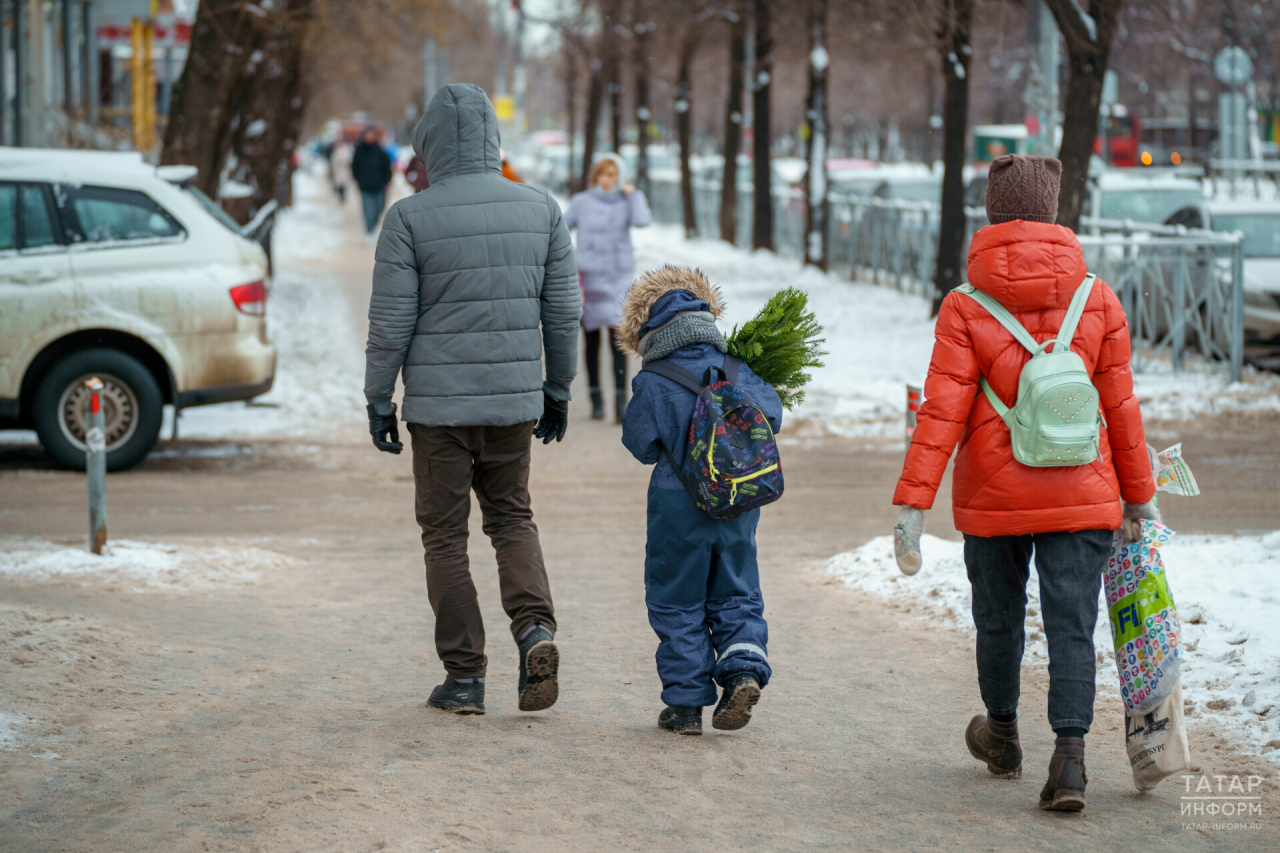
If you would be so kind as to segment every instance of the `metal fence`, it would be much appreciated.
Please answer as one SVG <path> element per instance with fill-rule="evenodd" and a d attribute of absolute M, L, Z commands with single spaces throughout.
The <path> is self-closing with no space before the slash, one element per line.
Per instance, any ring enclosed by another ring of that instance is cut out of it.
<path fill-rule="evenodd" d="M 1134 347 L 1134 367 L 1140 371 L 1152 360 L 1168 354 L 1175 370 L 1181 370 L 1186 350 L 1229 363 L 1232 382 L 1240 379 L 1243 362 L 1243 250 L 1238 235 L 1086 218 L 1080 238 L 1089 268 L 1116 290 L 1128 316 Z M 940 212 L 938 204 L 852 196 L 832 196 L 828 221 L 830 267 L 850 277 L 922 295 L 932 294 Z M 803 196 L 784 188 L 774 190 L 774 245 L 779 255 L 802 257 L 805 245 Z M 719 235 L 720 188 L 716 182 L 695 182 L 695 211 L 699 234 L 713 238 Z M 656 222 L 683 223 L 679 184 L 672 180 L 651 184 L 650 203 Z M 736 245 L 750 247 L 753 192 L 740 186 L 737 199 Z M 965 245 L 987 221 L 982 208 L 967 208 Z"/>
<path fill-rule="evenodd" d="M 1244 160 L 1230 160 L 1214 159 L 1210 163 L 1205 176 L 1215 198 L 1271 200 L 1280 199 L 1280 161 Z"/>

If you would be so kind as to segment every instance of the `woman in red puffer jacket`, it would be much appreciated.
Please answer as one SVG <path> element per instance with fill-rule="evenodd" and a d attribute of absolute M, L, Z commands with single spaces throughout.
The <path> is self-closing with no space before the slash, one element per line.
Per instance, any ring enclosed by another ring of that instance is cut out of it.
<path fill-rule="evenodd" d="M 952 452 L 959 445 L 953 481 L 954 524 L 963 533 L 966 568 L 972 585 L 980 691 L 989 713 L 974 717 L 965 734 L 969 750 L 997 776 L 1021 776 L 1021 755 L 1016 722 L 1029 565 L 1034 547 L 1050 661 L 1049 720 L 1058 737 L 1047 784 L 1041 794 L 1041 808 L 1078 811 L 1084 804 L 1084 736 L 1092 722 L 1095 678 L 1094 634 L 1101 578 L 1115 531 L 1125 519 L 1155 518 L 1154 484 L 1130 368 L 1130 337 L 1124 310 L 1109 285 L 1095 281 L 1070 347 L 1082 359 L 1099 394 L 1104 419 L 1095 461 L 1074 467 L 1028 467 L 1014 460 L 1009 429 L 981 390 L 982 376 L 1010 408 L 1017 398 L 1019 375 L 1032 356 L 980 303 L 958 292 L 946 296 L 937 319 L 935 345 L 917 426 L 893 500 L 901 508 L 894 544 L 904 571 L 912 573 L 920 568 L 919 536 Z M 1088 274 L 1081 247 L 1072 230 L 1055 224 L 1061 163 L 1051 158 L 1006 156 L 992 162 L 986 198 L 989 225 L 972 239 L 967 267 L 969 284 L 1001 302 L 1039 343 L 1056 337 L 1074 293 Z"/>

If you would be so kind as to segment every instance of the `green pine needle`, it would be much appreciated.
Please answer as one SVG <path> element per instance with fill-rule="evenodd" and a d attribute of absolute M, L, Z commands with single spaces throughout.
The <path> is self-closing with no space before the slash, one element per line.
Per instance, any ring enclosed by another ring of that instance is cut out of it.
<path fill-rule="evenodd" d="M 729 353 L 747 364 L 754 373 L 775 388 L 785 408 L 789 410 L 804 400 L 804 386 L 813 379 L 808 370 L 823 367 L 822 357 L 828 354 L 821 346 L 826 340 L 820 336 L 823 330 L 812 312 L 808 311 L 807 294 L 795 288 L 786 288 L 774 294 L 756 316 L 740 328 L 735 326 L 727 341 Z"/>

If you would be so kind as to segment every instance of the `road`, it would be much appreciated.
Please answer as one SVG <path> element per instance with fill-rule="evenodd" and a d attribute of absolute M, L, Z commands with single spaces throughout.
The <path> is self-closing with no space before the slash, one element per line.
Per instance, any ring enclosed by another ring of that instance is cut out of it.
<path fill-rule="evenodd" d="M 890 530 L 895 513 L 889 501 L 902 450 L 828 437 L 784 445 L 788 495 L 765 512 L 758 538 L 775 676 L 748 728 L 681 739 L 656 729 L 659 685 L 642 597 L 645 470 L 624 453 L 614 425 L 590 421 L 577 401 L 565 443 L 536 450 L 532 487 L 560 624 L 561 700 L 546 713 L 516 711 L 516 654 L 499 605 L 494 558 L 473 517 L 472 563 L 491 641 L 486 716 L 458 718 L 423 706 L 442 673 L 433 653 L 408 458 L 376 453 L 356 425 L 309 441 L 254 440 L 227 455 L 222 442 L 179 441 L 136 471 L 111 476 L 111 535 L 211 549 L 259 548 L 291 559 L 253 583 L 181 592 L 134 591 L 128 583 L 0 578 L 0 694 L 34 722 L 24 748 L 0 753 L 0 849 L 17 851 L 708 850 L 1280 850 L 1277 786 L 1264 788 L 1262 831 L 1184 830 L 1178 778 L 1143 796 L 1132 791 L 1119 708 L 1101 708 L 1089 742 L 1088 810 L 1078 816 L 1040 812 L 1036 806 L 1054 737 L 1044 721 L 1046 673 L 1027 668 L 1022 703 L 1026 776 L 1013 782 L 992 779 L 963 749 L 963 727 L 980 707 L 969 638 L 828 581 L 821 561 Z M 1176 530 L 1229 533 L 1275 526 L 1278 417 L 1255 415 L 1151 426 L 1181 439 L 1207 495 L 1196 503 L 1168 500 L 1165 512 Z M 82 477 L 49 469 L 36 449 L 0 448 L 0 531 L 78 544 L 84 524 Z M 1276 769 L 1191 723 L 1195 772 L 1275 775 Z M 370 255 L 352 234 L 351 242 L 315 262 L 347 280 L 354 315 L 363 314 Z M 930 533 L 955 536 L 943 509 L 928 516 Z"/>

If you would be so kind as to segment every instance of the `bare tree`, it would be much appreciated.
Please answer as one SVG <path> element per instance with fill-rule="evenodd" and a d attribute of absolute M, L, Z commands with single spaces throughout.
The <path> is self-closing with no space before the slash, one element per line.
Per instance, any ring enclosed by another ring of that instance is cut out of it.
<path fill-rule="evenodd" d="M 682 217 L 686 238 L 692 238 L 698 235 L 698 229 L 694 199 L 692 173 L 690 162 L 692 142 L 691 138 L 693 89 L 692 82 L 692 64 L 700 39 L 698 22 L 686 25 L 681 40 L 680 46 L 674 106 L 679 153 L 681 180 Z"/>
<path fill-rule="evenodd" d="M 650 0 L 634 0 L 632 11 L 632 29 L 634 36 L 632 56 L 635 74 L 635 115 L 637 130 L 637 162 L 634 182 L 647 196 L 650 190 L 648 168 L 648 133 L 652 116 L 649 106 L 650 71 L 649 43 L 651 34 L 657 27 L 650 19 Z"/>
<path fill-rule="evenodd" d="M 829 65 L 829 56 L 826 49 L 827 0 L 810 0 L 809 92 L 806 115 L 809 130 L 807 148 L 808 171 L 805 182 L 806 202 L 806 228 L 805 263 L 817 266 L 825 272 L 828 268 L 828 220 L 829 208 L 827 196 L 826 166 L 828 143 L 827 73 Z"/>
<path fill-rule="evenodd" d="M 932 315 L 936 315 L 945 296 L 962 282 L 963 259 L 962 254 L 967 227 L 964 209 L 964 184 L 963 173 L 967 132 L 971 54 L 970 38 L 974 0 L 936 0 L 937 24 L 936 33 L 944 80 L 943 109 L 943 155 L 944 169 Z"/>
<path fill-rule="evenodd" d="M 1078 230 L 1087 187 L 1088 169 L 1098 128 L 1098 118 L 1103 82 L 1123 0 L 1090 0 L 1087 14 L 1077 0 L 1046 0 L 1063 35 L 1068 53 L 1070 71 L 1065 101 L 1062 140 L 1058 156 L 1063 166 L 1057 223 Z"/>
<path fill-rule="evenodd" d="M 770 107 L 773 66 L 773 44 L 771 15 L 772 0 L 754 0 L 754 28 L 755 62 L 752 79 L 753 115 L 753 209 L 752 248 L 773 250 L 773 214 L 771 154 L 772 132 Z"/>
<path fill-rule="evenodd" d="M 743 4 L 744 0 L 739 0 L 725 15 L 730 24 L 729 50 L 728 92 L 726 103 L 723 139 L 724 158 L 721 187 L 721 206 L 719 214 L 720 239 L 732 244 L 736 242 L 737 172 L 737 159 L 740 151 L 743 116 L 744 79 L 746 44 L 746 24 Z"/>
<path fill-rule="evenodd" d="M 588 88 L 585 119 L 583 131 L 584 147 L 580 178 L 577 189 L 581 191 L 588 188 L 590 172 L 595 156 L 598 129 L 605 87 L 604 61 L 597 55 L 591 55 L 590 60 L 590 74 Z"/>

